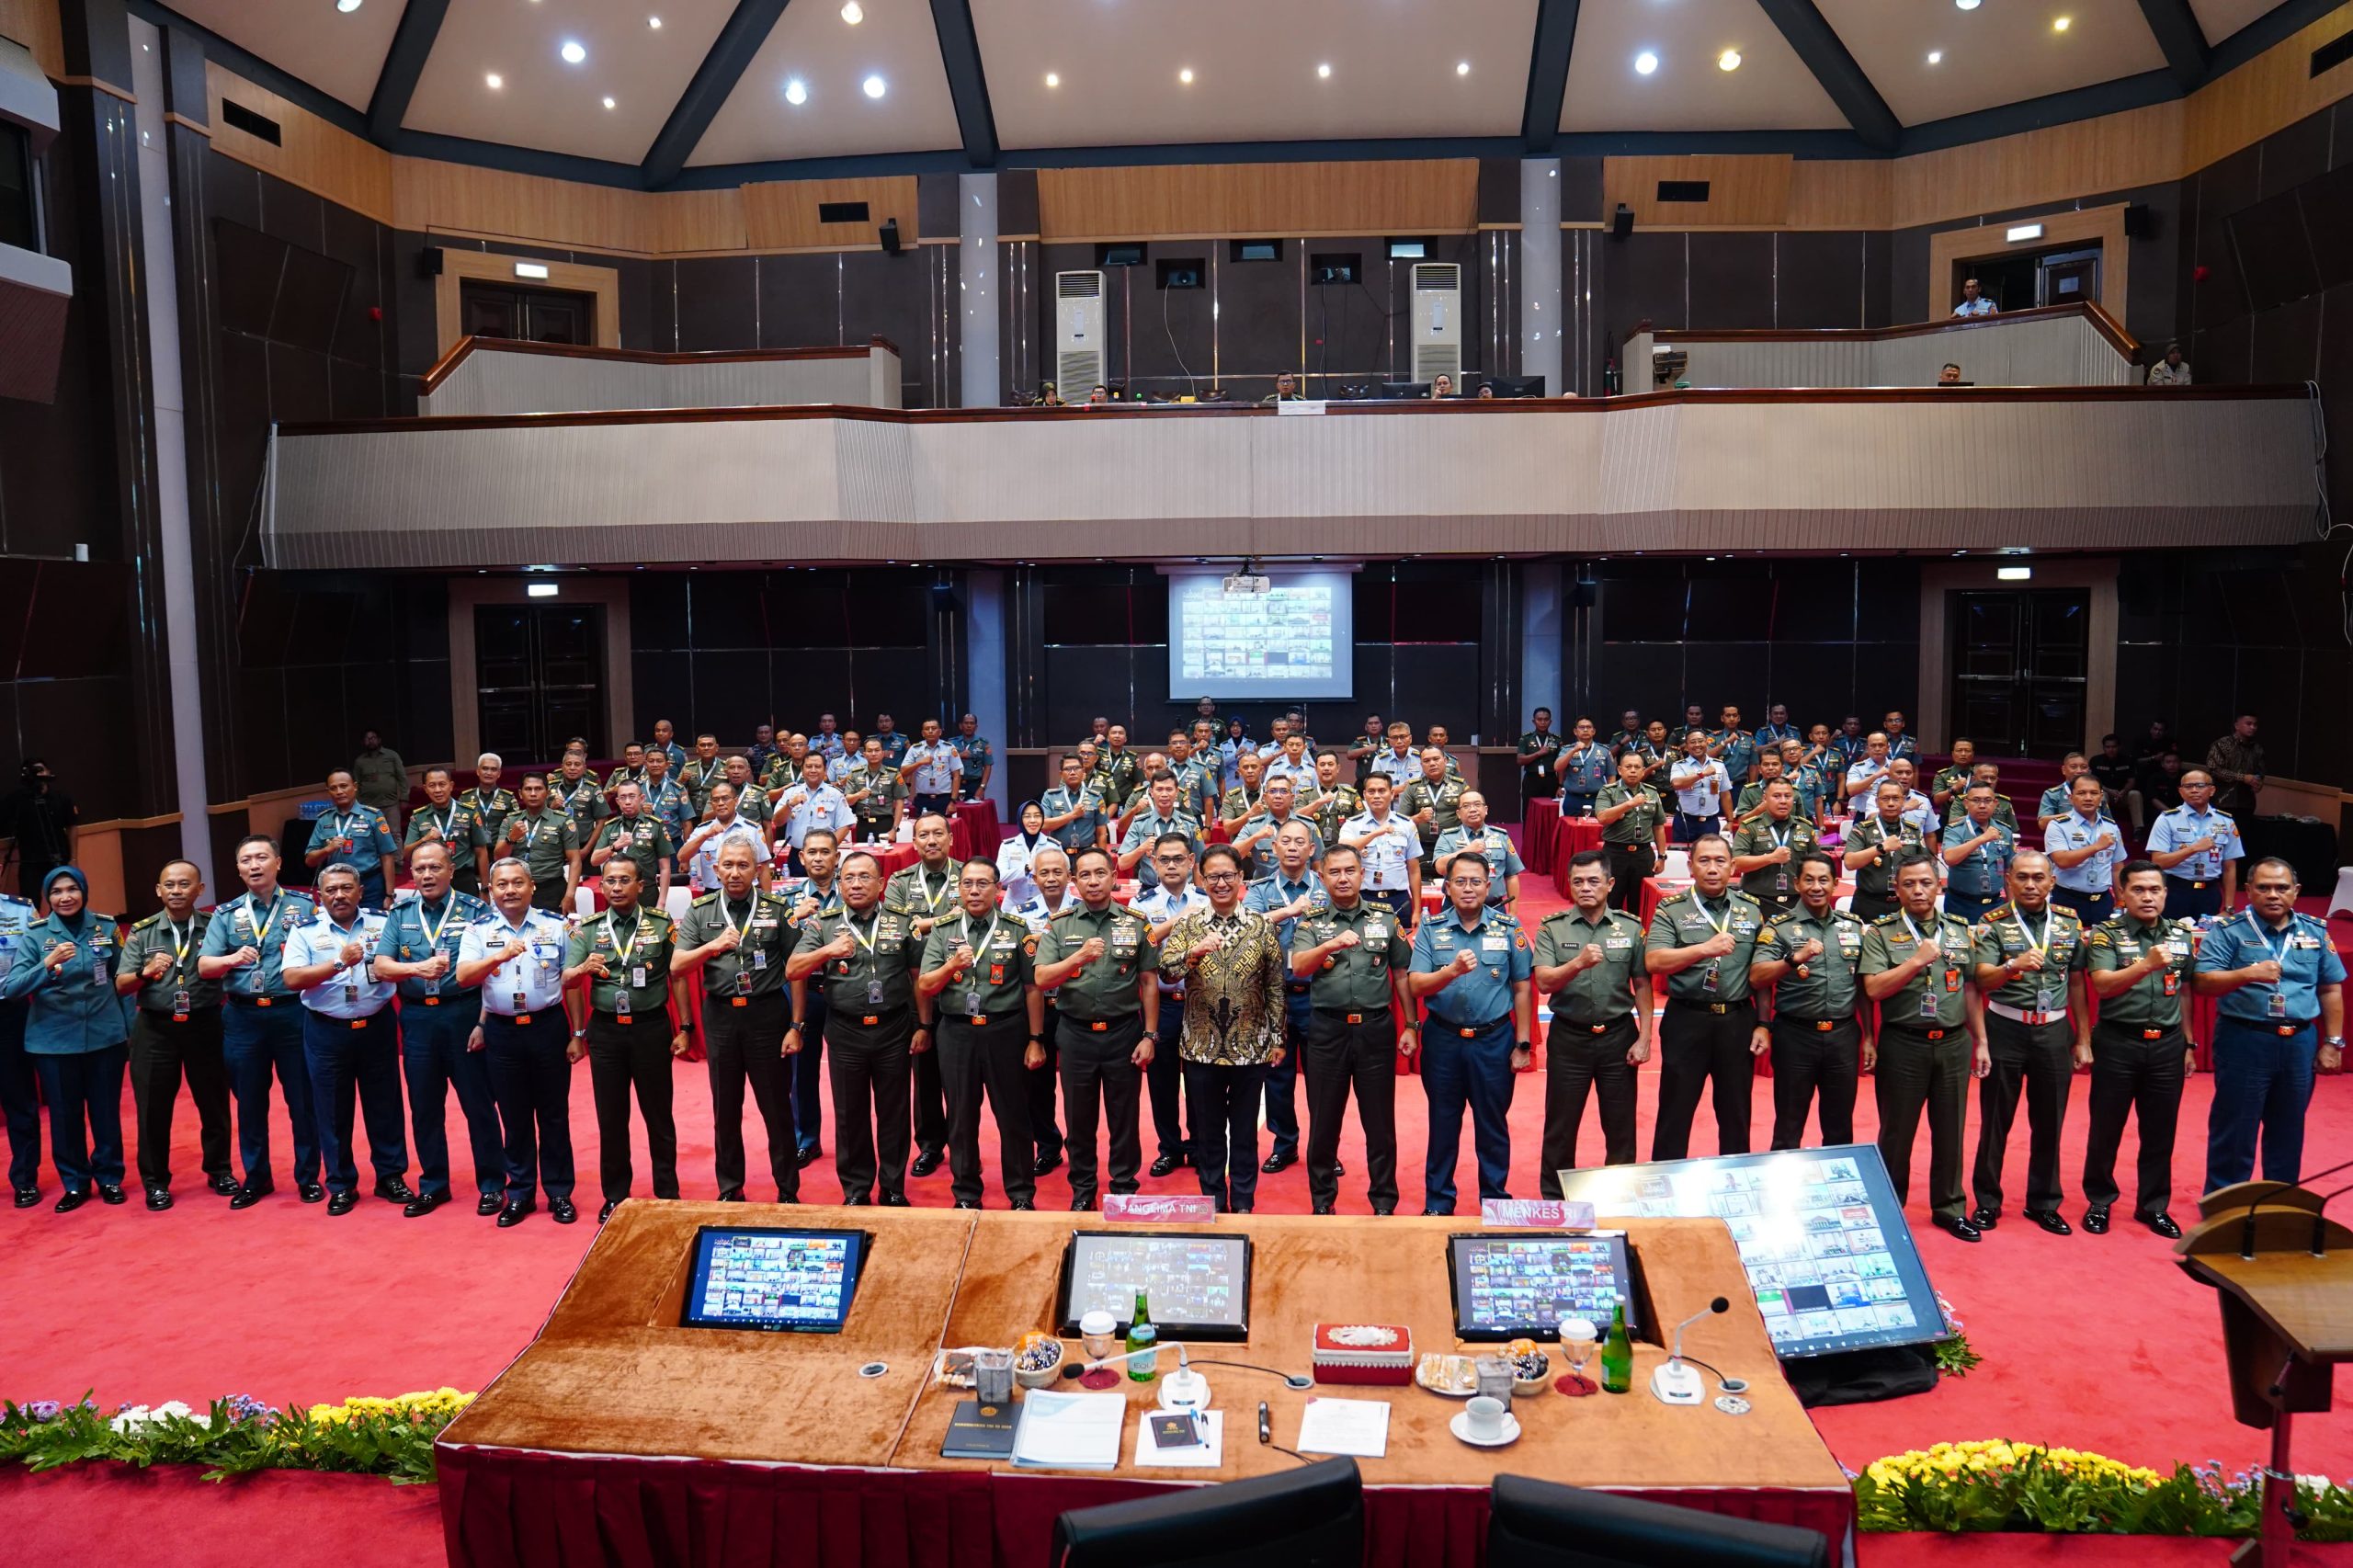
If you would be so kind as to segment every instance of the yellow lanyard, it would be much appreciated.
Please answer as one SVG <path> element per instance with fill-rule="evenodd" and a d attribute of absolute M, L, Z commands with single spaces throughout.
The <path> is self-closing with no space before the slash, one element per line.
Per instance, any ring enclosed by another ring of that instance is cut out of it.
<path fill-rule="evenodd" d="M 166 916 L 166 927 L 172 934 L 174 961 L 171 973 L 175 976 L 178 974 L 184 962 L 188 947 L 193 938 L 193 918 L 189 924 L 188 935 L 183 937 L 177 926 Z"/>
<path fill-rule="evenodd" d="M 267 911 L 256 924 L 253 917 L 254 901 L 248 893 L 244 915 L 247 923 L 255 926 L 255 946 L 258 949 L 267 937 L 278 907 L 279 900 L 274 896 Z"/>
<path fill-rule="evenodd" d="M 2024 911 L 2014 912 L 2018 927 L 2031 949 L 2039 956 L 2047 957 L 2052 926 L 2052 915 L 2047 907 L 2044 914 L 2044 922 L 2040 940 L 2037 941 L 2034 933 L 2028 927 Z"/>
<path fill-rule="evenodd" d="M 919 867 L 915 869 L 915 884 L 926 912 L 936 914 L 938 906 L 954 885 L 951 878 L 944 876 L 938 892 L 935 894 L 931 892 L 926 872 Z"/>
<path fill-rule="evenodd" d="M 622 965 L 627 966 L 630 962 L 635 947 L 645 932 L 649 917 L 641 911 L 625 944 L 616 924 L 608 918 L 608 926 L 616 953 Z"/>
<path fill-rule="evenodd" d="M 444 901 L 444 910 L 438 921 L 428 925 L 426 920 L 424 906 L 421 899 L 418 905 L 418 921 L 428 949 L 438 949 L 440 937 L 456 907 L 455 894 L 447 894 Z"/>

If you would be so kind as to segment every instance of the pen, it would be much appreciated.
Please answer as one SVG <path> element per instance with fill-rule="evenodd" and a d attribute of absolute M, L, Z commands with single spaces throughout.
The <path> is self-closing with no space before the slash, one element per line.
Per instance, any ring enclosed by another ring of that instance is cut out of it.
<path fill-rule="evenodd" d="M 1271 1445 L 1271 1426 L 1268 1404 L 1263 1401 L 1258 1405 L 1258 1439 L 1262 1445 Z"/>

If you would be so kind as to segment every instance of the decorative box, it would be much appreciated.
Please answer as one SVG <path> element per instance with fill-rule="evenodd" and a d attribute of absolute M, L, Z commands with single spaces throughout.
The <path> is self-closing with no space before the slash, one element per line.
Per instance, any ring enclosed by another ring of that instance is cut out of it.
<path fill-rule="evenodd" d="M 1320 1383 L 1404 1386 L 1410 1383 L 1415 1358 L 1410 1328 L 1400 1325 L 1341 1323 L 1316 1324 L 1313 1358 L 1314 1380 Z"/>

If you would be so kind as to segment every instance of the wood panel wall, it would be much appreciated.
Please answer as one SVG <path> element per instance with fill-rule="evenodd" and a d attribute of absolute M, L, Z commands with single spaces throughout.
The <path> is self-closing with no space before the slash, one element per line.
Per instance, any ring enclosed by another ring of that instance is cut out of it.
<path fill-rule="evenodd" d="M 1634 156 L 1606 158 L 1603 165 L 1603 213 L 1611 215 L 1621 203 L 1630 207 L 1639 226 L 1672 228 L 1702 227 L 1777 228 L 1788 226 L 1793 159 L 1785 154 Z M 1661 202 L 1656 196 L 1662 181 L 1708 181 L 1710 198 L 1705 203 Z"/>
<path fill-rule="evenodd" d="M 2311 75 L 2310 54 L 2313 50 L 2353 30 L 2353 6 L 2338 7 L 2248 63 L 2205 86 L 2188 99 L 2182 141 L 2183 173 L 2193 172 L 2256 142 L 2353 93 L 2353 62 L 2342 62 L 2317 77 Z"/>
<path fill-rule="evenodd" d="M 1900 228 L 2173 181 L 2189 171 L 2182 157 L 2183 99 L 2097 119 L 2058 125 L 1982 142 L 1895 160 L 1892 221 Z"/>
<path fill-rule="evenodd" d="M 744 226 L 750 249 L 766 253 L 801 250 L 879 250 L 878 230 L 884 221 L 896 218 L 902 244 L 911 246 L 917 242 L 917 179 L 907 176 L 762 183 L 740 187 Z M 820 222 L 820 204 L 834 202 L 866 202 L 870 210 L 866 222 L 830 224 Z"/>
<path fill-rule="evenodd" d="M 1469 232 L 1476 228 L 1477 162 L 1470 159 L 1182 165 L 1044 169 L 1038 174 L 1040 235 L 1047 243 L 1162 238 L 1403 234 Z"/>
<path fill-rule="evenodd" d="M 208 106 L 213 148 L 220 152 L 380 222 L 392 222 L 395 208 L 393 158 L 367 140 L 345 131 L 215 62 L 207 62 Z M 279 125 L 281 141 L 277 145 L 229 125 L 221 110 L 224 97 Z"/>
<path fill-rule="evenodd" d="M 65 75 L 63 37 L 57 0 L 0 0 L 0 35 L 25 46 L 43 73 L 54 81 Z"/>

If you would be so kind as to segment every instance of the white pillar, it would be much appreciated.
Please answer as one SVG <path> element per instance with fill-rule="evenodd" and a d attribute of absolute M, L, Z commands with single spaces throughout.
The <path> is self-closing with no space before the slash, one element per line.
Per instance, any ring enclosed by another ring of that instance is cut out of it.
<path fill-rule="evenodd" d="M 1524 722 L 1539 706 L 1554 710 L 1553 733 L 1567 734 L 1575 712 L 1563 684 L 1564 615 L 1562 601 L 1563 569 L 1556 563 L 1528 562 L 1522 566 L 1520 716 Z"/>
<path fill-rule="evenodd" d="M 1000 570 L 975 568 L 964 574 L 965 655 L 970 709 L 978 722 L 979 734 L 992 742 L 997 758 L 987 793 L 1008 820 L 1010 812 L 1005 752 L 1007 721 L 1004 574 Z"/>
<path fill-rule="evenodd" d="M 998 271 L 997 176 L 993 172 L 959 174 L 960 253 L 959 285 L 962 312 L 961 350 L 961 406 L 990 408 L 1000 402 L 1000 331 L 996 292 Z M 983 731 L 988 733 L 986 714 L 983 714 Z"/>
<path fill-rule="evenodd" d="M 1560 166 L 1559 159 L 1524 159 L 1521 164 L 1519 292 L 1520 296 L 1520 374 L 1545 378 L 1545 392 L 1552 397 L 1563 394 L 1563 336 L 1567 325 L 1563 292 Z"/>
<path fill-rule="evenodd" d="M 173 726 L 182 858 L 195 863 L 208 886 L 219 886 L 213 872 L 206 776 L 207 734 L 199 676 L 180 329 L 177 314 L 176 256 L 169 200 L 172 185 L 166 139 L 163 40 L 153 23 L 134 16 L 130 21 L 142 229 L 142 259 L 148 280 L 146 315 L 156 458 L 165 648 Z"/>

